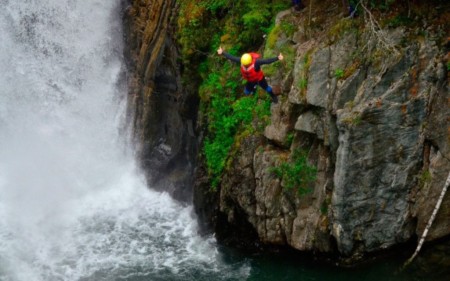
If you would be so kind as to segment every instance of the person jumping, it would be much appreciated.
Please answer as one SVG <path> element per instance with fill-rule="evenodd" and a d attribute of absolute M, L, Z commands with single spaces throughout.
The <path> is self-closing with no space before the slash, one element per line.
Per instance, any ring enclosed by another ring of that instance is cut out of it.
<path fill-rule="evenodd" d="M 246 95 L 252 94 L 256 92 L 256 86 L 258 85 L 264 89 L 270 96 L 274 104 L 278 103 L 278 98 L 273 92 L 271 86 L 269 86 L 261 69 L 261 65 L 268 64 L 275 62 L 279 60 L 283 60 L 283 56 L 281 53 L 276 57 L 265 59 L 260 58 L 259 54 L 255 53 L 247 53 L 243 54 L 240 58 L 227 53 L 220 46 L 216 53 L 224 56 L 228 59 L 233 62 L 241 65 L 240 69 L 243 77 L 247 82 L 245 86 L 244 93 Z"/>

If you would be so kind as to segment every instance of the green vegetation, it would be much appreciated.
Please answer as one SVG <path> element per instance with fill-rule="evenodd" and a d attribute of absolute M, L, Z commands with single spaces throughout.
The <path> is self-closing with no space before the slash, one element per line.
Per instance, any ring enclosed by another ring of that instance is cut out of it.
<path fill-rule="evenodd" d="M 432 179 L 432 175 L 431 175 L 430 171 L 426 170 L 424 171 L 423 171 L 419 178 L 419 188 L 422 189 L 426 184 L 430 183 Z"/>
<path fill-rule="evenodd" d="M 263 0 L 259 1 L 255 0 L 246 1 L 206 0 L 178 0 L 180 7 L 180 15 L 178 18 L 178 41 L 182 48 L 182 57 L 185 62 L 192 62 L 195 64 L 205 61 L 206 57 L 216 50 L 219 44 L 224 45 L 229 52 L 231 47 L 236 51 L 240 52 L 249 51 L 255 51 L 263 42 L 263 35 L 272 29 L 273 21 L 274 16 L 280 11 L 289 8 L 289 3 L 282 0 Z M 197 60 L 200 56 L 201 60 Z"/>
<path fill-rule="evenodd" d="M 342 122 L 347 124 L 356 126 L 360 124 L 362 121 L 361 113 L 356 111 L 357 112 L 352 112 L 350 115 L 343 119 L 342 118 Z M 351 108 L 354 106 L 354 102 L 352 101 L 349 102 L 345 105 L 349 107 L 347 108 Z"/>
<path fill-rule="evenodd" d="M 260 95 L 241 97 L 243 90 L 238 66 L 230 63 L 216 54 L 217 47 L 221 46 L 228 52 L 234 55 L 238 55 L 244 52 L 255 51 L 263 44 L 263 35 L 272 31 L 274 17 L 279 11 L 289 8 L 290 2 L 282 0 L 259 0 L 239 1 L 217 0 L 179 0 L 180 10 L 180 15 L 178 19 L 178 41 L 181 46 L 181 55 L 183 64 L 187 66 L 183 73 L 183 80 L 192 87 L 198 87 L 200 100 L 200 114 L 199 119 L 207 125 L 202 154 L 205 160 L 212 187 L 218 187 L 223 172 L 227 165 L 227 160 L 239 144 L 239 141 L 250 133 L 262 133 L 263 127 L 268 124 L 270 113 L 270 98 L 265 92 Z M 293 27 L 286 23 L 279 31 L 288 30 L 292 33 Z"/>
<path fill-rule="evenodd" d="M 391 8 L 392 4 L 394 4 L 396 0 L 385 0 L 381 1 L 377 0 L 370 0 L 369 3 L 369 7 L 372 9 L 378 9 L 383 11 L 387 11 Z"/>
<path fill-rule="evenodd" d="M 275 49 L 276 45 L 276 43 L 282 31 L 280 25 L 277 25 L 272 28 L 267 37 L 267 40 L 266 45 L 268 49 Z"/>
<path fill-rule="evenodd" d="M 303 59 L 303 65 L 302 70 L 297 81 L 297 86 L 300 90 L 301 94 L 305 95 L 306 93 L 307 88 L 308 84 L 308 74 L 311 63 L 311 51 L 310 51 L 306 53 Z"/>
<path fill-rule="evenodd" d="M 331 199 L 329 198 L 327 198 L 323 200 L 320 207 L 320 211 L 322 215 L 327 215 L 328 213 L 329 207 L 331 203 Z"/>
<path fill-rule="evenodd" d="M 280 26 L 281 30 L 285 33 L 287 37 L 289 37 L 293 36 L 296 30 L 297 30 L 297 26 L 294 24 L 290 22 L 284 21 L 283 20 L 280 24 Z"/>
<path fill-rule="evenodd" d="M 290 147 L 294 139 L 294 133 L 290 132 L 292 133 L 287 134 L 286 139 L 287 146 L 289 146 Z"/>
<path fill-rule="evenodd" d="M 308 82 L 307 78 L 302 77 L 302 79 L 301 77 L 298 81 L 298 87 L 302 90 L 306 90 L 307 88 Z"/>
<path fill-rule="evenodd" d="M 353 100 L 351 101 L 349 101 L 345 103 L 345 107 L 351 110 L 355 107 L 355 101 Z"/>
<path fill-rule="evenodd" d="M 234 100 L 234 98 L 225 98 L 215 94 L 212 98 L 210 111 L 208 109 L 207 117 L 209 121 L 208 134 L 205 141 L 204 148 L 204 152 L 209 173 L 212 180 L 212 188 L 217 187 L 223 170 L 225 168 L 226 160 L 232 146 L 235 142 L 235 138 L 238 131 L 254 133 L 255 129 L 252 125 L 252 121 L 256 119 L 263 120 L 268 120 L 266 117 L 270 115 L 270 99 L 260 100 L 259 95 L 254 95 Z"/>
<path fill-rule="evenodd" d="M 279 25 L 273 26 L 271 26 L 268 30 L 268 34 L 267 38 L 266 47 L 268 50 L 272 50 L 276 48 L 277 48 L 276 44 L 280 37 L 280 36 L 283 32 L 287 37 L 291 37 L 297 29 L 297 28 L 293 23 L 286 21 L 282 21 Z"/>
<path fill-rule="evenodd" d="M 304 150 L 296 149 L 292 154 L 290 161 L 281 163 L 280 165 L 271 169 L 272 172 L 278 177 L 283 180 L 283 186 L 287 189 L 296 189 L 299 195 L 306 195 L 312 191 L 312 185 L 316 178 L 317 171 L 316 167 L 308 164 L 307 158 L 307 154 Z"/>
<path fill-rule="evenodd" d="M 338 79 L 340 79 L 344 77 L 344 70 L 343 70 L 339 68 L 335 70 L 335 77 Z"/>
<path fill-rule="evenodd" d="M 395 28 L 401 26 L 406 26 L 410 25 L 415 22 L 414 21 L 412 18 L 404 14 L 400 14 L 396 15 L 392 18 L 388 18 L 381 23 L 383 26 L 387 26 L 393 28 Z"/>
<path fill-rule="evenodd" d="M 291 69 L 294 67 L 295 59 L 295 50 L 289 40 L 279 40 L 283 37 L 288 37 L 292 36 L 296 29 L 296 26 L 292 23 L 288 21 L 282 21 L 279 25 L 273 26 L 269 28 L 264 54 L 264 57 L 274 57 L 281 53 L 283 54 L 284 58 L 283 62 L 279 64 L 274 64 L 266 65 L 264 71 L 266 75 L 270 76 L 275 74 L 277 70 L 279 70 L 281 64 L 281 72 L 284 69 Z"/>
<path fill-rule="evenodd" d="M 274 25 L 274 18 L 277 13 L 290 7 L 290 1 L 280 0 L 257 0 L 239 1 L 217 0 L 178 0 L 180 10 L 178 20 L 177 39 L 180 46 L 183 79 L 190 90 L 199 89 L 200 109 L 198 119 L 205 129 L 202 156 L 206 163 L 212 186 L 218 186 L 222 175 L 241 142 L 249 135 L 261 134 L 269 119 L 270 111 L 269 97 L 261 90 L 259 94 L 249 97 L 242 97 L 243 85 L 237 65 L 232 64 L 216 54 L 216 50 L 220 46 L 233 55 L 238 55 L 250 51 L 263 53 L 263 57 L 272 57 L 281 52 L 284 56 L 284 61 L 262 67 L 267 77 L 290 71 L 294 66 L 296 54 L 290 39 L 297 30 L 299 22 L 287 17 L 282 19 L 279 25 Z M 391 0 L 364 0 L 362 3 L 373 12 L 373 17 L 384 20 L 381 26 L 395 27 L 410 24 L 424 3 L 408 2 L 408 8 L 404 7 L 401 1 Z M 312 181 L 315 175 L 315 169 L 307 165 L 306 156 L 296 151 L 292 156 L 289 163 L 283 163 L 273 171 L 283 179 L 283 184 L 288 188 L 296 188 L 303 190 L 307 182 Z M 364 29 L 367 12 L 362 10 L 362 5 L 358 5 L 360 17 L 356 19 L 342 18 L 326 18 L 331 23 L 327 33 L 330 45 L 340 37 L 351 32 L 357 35 Z M 371 63 L 376 66 L 380 64 L 385 55 L 382 51 L 375 50 L 368 61 L 364 61 L 365 53 L 355 53 L 353 60 L 345 69 L 334 69 L 334 76 L 338 79 L 346 79 L 364 64 Z M 294 77 L 295 85 L 304 96 L 308 86 L 308 75 L 313 49 L 310 49 L 305 55 L 299 66 L 298 76 Z M 342 121 L 352 125 L 359 125 L 362 121 L 360 112 L 355 112 Z M 286 140 L 288 144 L 292 142 L 293 135 L 289 135 Z M 434 0 L 433 3 L 444 3 L 448 0 Z M 353 108 L 353 101 L 345 106 Z M 450 70 L 450 63 L 447 63 L 447 70 Z M 350 1 L 355 4 L 360 1 Z M 295 182 L 298 177 L 301 181 Z"/>
<path fill-rule="evenodd" d="M 328 34 L 328 38 L 331 44 L 344 35 L 351 32 L 356 33 L 358 32 L 359 25 L 360 25 L 359 21 L 347 18 L 344 18 L 340 19 L 329 29 Z"/>

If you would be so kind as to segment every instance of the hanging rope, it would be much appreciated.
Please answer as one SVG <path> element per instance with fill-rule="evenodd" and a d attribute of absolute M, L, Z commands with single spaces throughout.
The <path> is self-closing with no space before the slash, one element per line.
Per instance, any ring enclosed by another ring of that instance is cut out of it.
<path fill-rule="evenodd" d="M 450 185 L 450 173 L 449 173 L 443 189 L 442 190 L 438 200 L 431 216 L 426 226 L 418 245 L 413 255 L 407 260 L 403 266 L 403 269 L 413 261 L 413 260 L 418 254 L 424 242 L 429 230 L 430 229 L 433 222 L 440 207 L 447 190 L 449 185 Z"/>

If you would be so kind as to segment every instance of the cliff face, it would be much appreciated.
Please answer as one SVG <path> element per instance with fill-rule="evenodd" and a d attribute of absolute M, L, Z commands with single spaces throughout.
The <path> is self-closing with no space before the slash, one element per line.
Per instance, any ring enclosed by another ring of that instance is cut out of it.
<path fill-rule="evenodd" d="M 256 241 L 265 245 L 289 246 L 298 250 L 331 253 L 336 252 L 350 262 L 421 236 L 438 198 L 450 170 L 449 99 L 447 55 L 449 44 L 440 42 L 435 38 L 442 37 L 446 25 L 426 26 L 427 36 L 416 36 L 404 28 L 388 28 L 377 33 L 370 29 L 351 29 L 351 19 L 323 21 L 316 19 L 322 28 L 316 32 L 305 29 L 305 14 L 294 14 L 288 11 L 279 15 L 276 25 L 293 24 L 298 29 L 289 35 L 285 32 L 278 32 L 275 46 L 289 46 L 295 50 L 293 68 L 289 69 L 282 65 L 270 79 L 272 86 L 280 91 L 281 104 L 271 106 L 271 124 L 266 127 L 262 139 L 252 136 L 242 141 L 222 177 L 216 209 L 197 208 L 200 216 L 212 222 L 220 237 L 233 244 L 240 243 L 249 247 Z M 273 174 L 273 168 L 292 156 L 299 149 L 308 151 L 308 162 L 317 168 L 317 176 L 311 193 L 302 196 L 286 188 L 286 182 Z M 450 195 L 447 194 L 427 239 L 432 240 L 449 235 Z M 208 184 L 201 175 L 195 189 L 200 206 Z M 347 29 L 338 29 L 343 24 Z"/>
<path fill-rule="evenodd" d="M 133 125 L 133 133 L 139 159 L 151 186 L 158 189 L 166 190 L 178 199 L 190 201 L 192 181 L 193 161 L 196 149 L 192 123 L 196 113 L 196 104 L 189 102 L 190 97 L 181 89 L 180 72 L 177 64 L 178 52 L 177 47 L 174 41 L 174 27 L 172 21 L 176 14 L 175 0 L 162 0 L 152 1 L 136 0 L 129 3 L 124 17 L 126 49 L 125 55 L 128 60 L 129 86 L 130 92 L 128 101 L 130 121 Z"/>
<path fill-rule="evenodd" d="M 364 28 L 348 19 L 336 18 L 336 4 L 325 0 L 319 16 L 284 11 L 277 17 L 275 41 L 265 45 L 266 56 L 281 49 L 292 51 L 293 56 L 268 75 L 269 82 L 280 95 L 280 103 L 271 107 L 271 121 L 262 134 L 251 134 L 239 140 L 216 189 L 213 191 L 205 163 L 201 160 L 196 168 L 194 188 L 194 206 L 201 221 L 209 228 L 213 228 L 220 240 L 246 248 L 264 245 L 289 247 L 300 250 L 337 254 L 352 261 L 420 236 L 435 205 L 450 168 L 448 44 L 441 41 L 448 27 L 448 21 L 422 24 L 423 31 L 415 33 L 411 29 L 399 27 L 386 28 L 380 31 L 366 24 Z M 130 88 L 129 105 L 139 157 L 152 185 L 170 191 L 179 198 L 186 198 L 191 183 L 196 150 L 193 126 L 197 113 L 198 85 L 180 84 L 180 68 L 177 64 L 178 51 L 173 38 L 174 29 L 171 22 L 176 16 L 175 0 L 137 1 L 130 2 L 125 19 Z M 288 179 L 277 176 L 272 169 L 293 158 L 296 151 L 306 151 L 308 163 L 318 170 L 309 194 L 299 195 L 296 190 L 286 188 Z M 447 194 L 428 236 L 430 240 L 450 235 L 450 195 Z M 436 18 L 449 18 L 447 9 Z M 196 129 L 206 132 L 207 123 Z M 226 18 L 226 10 L 215 12 Z"/>

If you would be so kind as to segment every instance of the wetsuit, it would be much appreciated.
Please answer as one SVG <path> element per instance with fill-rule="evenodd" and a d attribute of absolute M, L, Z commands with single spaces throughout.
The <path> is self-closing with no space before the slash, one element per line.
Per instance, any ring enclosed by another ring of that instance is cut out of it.
<path fill-rule="evenodd" d="M 261 79 L 258 81 L 247 81 L 246 86 L 245 84 L 244 94 L 247 95 L 251 94 L 256 92 L 256 86 L 258 85 L 266 91 L 271 97 L 273 102 L 276 103 L 278 100 L 276 96 L 273 92 L 271 87 L 268 84 L 266 80 L 264 75 L 262 75 Z M 261 65 L 268 64 L 275 62 L 279 60 L 277 56 L 273 58 L 263 59 L 259 58 L 255 60 L 254 65 L 254 69 L 257 73 L 261 71 Z M 237 57 L 225 52 L 222 52 L 224 56 L 231 61 L 240 65 L 241 63 L 240 61 L 240 57 Z"/>

